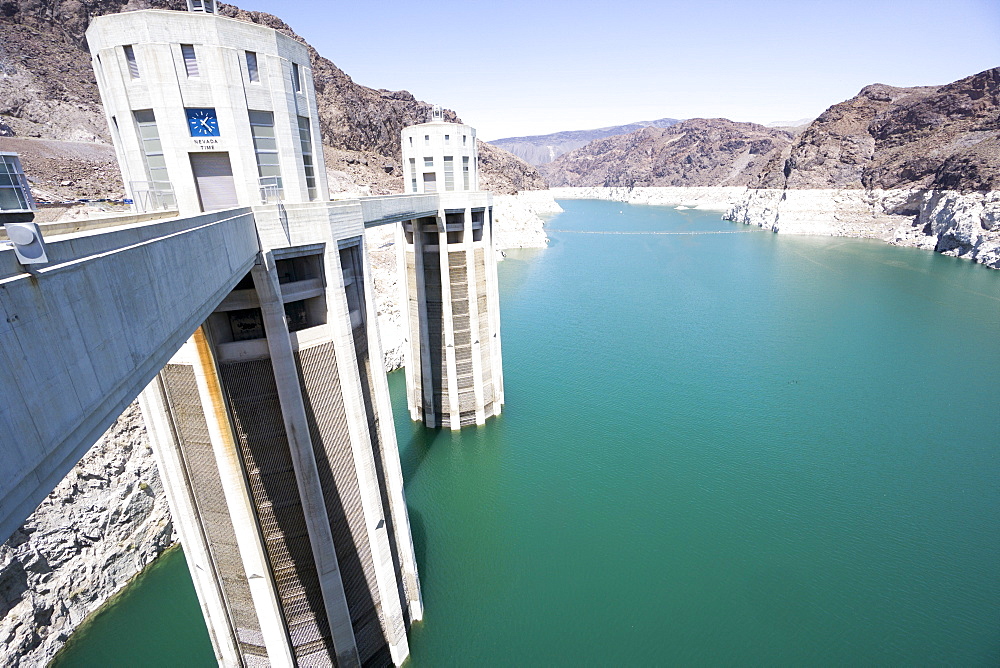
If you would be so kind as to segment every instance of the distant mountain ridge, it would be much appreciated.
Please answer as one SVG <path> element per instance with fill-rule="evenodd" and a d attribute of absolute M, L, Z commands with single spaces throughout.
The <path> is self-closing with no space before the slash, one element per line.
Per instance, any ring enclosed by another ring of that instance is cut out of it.
<path fill-rule="evenodd" d="M 709 119 L 696 118 L 677 123 L 665 128 L 644 128 L 629 134 L 613 136 L 597 140 L 566 154 L 539 168 L 550 186 L 603 187 L 686 186 L 747 186 L 758 181 L 763 170 L 774 160 L 786 154 L 793 141 L 793 134 L 786 130 L 719 118 Z"/>
<path fill-rule="evenodd" d="M 902 88 L 880 84 L 867 85 L 854 98 L 832 105 L 804 128 L 770 127 L 721 119 L 690 119 L 663 129 L 645 128 L 629 134 L 598 139 L 539 167 L 550 186 L 742 186 L 777 189 L 950 190 L 986 192 L 1000 190 L 1000 66 L 945 85 Z"/>
<path fill-rule="evenodd" d="M 488 142 L 513 154 L 532 165 L 538 166 L 549 162 L 562 155 L 596 140 L 612 136 L 627 134 L 648 127 L 665 128 L 681 122 L 677 119 L 663 118 L 651 121 L 641 121 L 623 125 L 606 127 L 588 130 L 565 131 L 542 135 L 505 138 Z"/>

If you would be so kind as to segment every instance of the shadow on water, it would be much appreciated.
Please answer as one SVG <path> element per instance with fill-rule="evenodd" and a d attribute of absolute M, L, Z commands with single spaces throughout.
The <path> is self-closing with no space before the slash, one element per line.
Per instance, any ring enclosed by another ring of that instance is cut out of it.
<path fill-rule="evenodd" d="M 416 561 L 417 562 L 421 589 L 425 589 L 431 580 L 428 566 L 427 555 L 427 538 L 425 524 L 421 513 L 408 503 L 407 509 Z"/>
<path fill-rule="evenodd" d="M 429 453 L 433 444 L 438 441 L 451 441 L 451 431 L 427 427 L 421 423 L 410 423 L 413 432 L 407 445 L 400 448 L 400 460 L 404 481 L 412 480 Z"/>

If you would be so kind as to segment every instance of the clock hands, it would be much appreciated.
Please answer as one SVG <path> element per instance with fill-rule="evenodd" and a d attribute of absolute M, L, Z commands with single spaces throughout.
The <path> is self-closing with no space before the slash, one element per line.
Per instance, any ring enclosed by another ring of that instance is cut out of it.
<path fill-rule="evenodd" d="M 192 136 L 218 136 L 219 132 L 219 128 L 218 121 L 214 114 L 214 110 L 208 109 L 188 109 L 188 119 L 190 127 L 190 132 Z"/>

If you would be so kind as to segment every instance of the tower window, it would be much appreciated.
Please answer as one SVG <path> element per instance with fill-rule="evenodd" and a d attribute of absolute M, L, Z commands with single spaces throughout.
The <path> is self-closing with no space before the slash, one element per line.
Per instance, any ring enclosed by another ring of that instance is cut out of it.
<path fill-rule="evenodd" d="M 470 190 L 470 160 L 468 156 L 463 156 L 462 161 L 463 176 L 463 180 L 464 190 Z"/>
<path fill-rule="evenodd" d="M 417 178 L 416 163 L 415 158 L 409 158 L 409 162 L 411 178 L 411 186 L 412 192 L 416 193 L 418 190 L 417 182 Z"/>
<path fill-rule="evenodd" d="M 255 52 L 248 51 L 245 52 L 249 81 L 255 83 L 260 81 L 259 74 L 257 55 Z"/>
<path fill-rule="evenodd" d="M 428 173 L 423 173 L 423 191 L 426 193 L 437 193 L 436 174 L 432 172 Z"/>
<path fill-rule="evenodd" d="M 352 244 L 340 249 L 340 255 L 342 271 L 351 325 L 354 329 L 366 326 L 366 316 L 363 265 L 363 258 L 359 244 Z"/>
<path fill-rule="evenodd" d="M 446 135 L 448 134 L 444 135 L 444 143 L 446 144 L 450 144 L 450 135 Z"/>
<path fill-rule="evenodd" d="M 298 120 L 299 134 L 303 160 L 304 172 L 309 199 L 314 201 L 317 197 L 317 184 L 313 160 L 310 124 L 310 118 L 299 116 Z"/>
<path fill-rule="evenodd" d="M 464 147 L 467 143 L 467 136 L 465 135 L 462 136 L 462 141 Z"/>
<path fill-rule="evenodd" d="M 425 135 L 425 146 L 428 146 L 430 143 L 430 137 L 429 135 Z"/>
<path fill-rule="evenodd" d="M 232 335 L 233 341 L 241 341 L 265 338 L 266 334 L 264 329 L 262 312 L 260 308 L 247 309 L 230 311 L 227 313 Z"/>
<path fill-rule="evenodd" d="M 433 157 L 424 157 L 424 166 L 427 167 L 433 167 Z"/>
<path fill-rule="evenodd" d="M 180 45 L 186 71 L 188 77 L 199 77 L 199 72 L 198 65 L 196 56 L 194 46 L 189 44 L 182 44 Z"/>
<path fill-rule="evenodd" d="M 298 331 L 309 327 L 307 305 L 305 300 L 284 303 L 284 309 L 289 332 Z"/>
<path fill-rule="evenodd" d="M 273 113 L 269 111 L 259 111 L 249 110 L 249 118 L 251 131 L 256 157 L 261 186 L 273 186 L 282 191 L 282 185 L 274 127 Z"/>
<path fill-rule="evenodd" d="M 140 77 L 139 71 L 135 54 L 132 45 L 125 45 L 123 48 L 128 67 L 129 73 L 131 79 L 139 79 Z"/>
<path fill-rule="evenodd" d="M 292 63 L 292 80 L 293 88 L 294 92 L 299 93 L 303 92 L 302 91 L 300 70 L 298 64 Z"/>
<path fill-rule="evenodd" d="M 444 156 L 444 179 L 445 191 L 455 191 L 454 176 L 454 161 L 453 156 Z"/>
<path fill-rule="evenodd" d="M 276 270 L 278 274 L 280 284 L 299 282 L 317 278 L 322 275 L 322 255 L 314 254 L 280 259 L 276 260 Z"/>
<path fill-rule="evenodd" d="M 154 189 L 164 189 L 169 188 L 169 182 L 164 155 L 158 132 L 155 116 L 152 110 L 138 110 L 133 113 L 138 130 L 149 177 Z"/>

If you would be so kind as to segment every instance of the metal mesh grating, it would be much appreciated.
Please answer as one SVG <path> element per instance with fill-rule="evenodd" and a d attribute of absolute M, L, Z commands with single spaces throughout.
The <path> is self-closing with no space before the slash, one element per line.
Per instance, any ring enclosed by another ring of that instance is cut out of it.
<path fill-rule="evenodd" d="M 421 332 L 417 289 L 415 259 L 416 254 L 407 250 L 406 255 L 407 289 L 408 315 L 410 323 L 410 347 L 408 360 L 409 372 L 413 377 L 412 379 L 415 402 L 422 414 L 423 409 L 422 396 L 421 349 L 420 350 Z"/>
<path fill-rule="evenodd" d="M 493 414 L 494 389 L 492 367 L 492 353 L 496 343 L 490 332 L 490 317 L 486 278 L 485 254 L 483 248 L 476 248 L 474 252 L 474 267 L 476 278 L 476 287 L 474 302 L 478 310 L 479 324 L 480 356 L 482 379 L 482 390 L 485 413 L 488 417 Z"/>
<path fill-rule="evenodd" d="M 232 415 L 237 439 L 244 461 L 268 556 L 293 649 L 298 660 L 314 659 L 319 645 L 327 658 L 334 654 L 326 612 L 297 486 L 272 368 L 269 359 L 222 364 L 220 372 Z"/>
<path fill-rule="evenodd" d="M 426 322 L 428 347 L 425 353 L 429 361 L 431 388 L 423 387 L 423 402 L 425 413 L 433 414 L 440 420 L 444 413 L 444 390 L 447 386 L 447 372 L 444 354 L 444 328 L 442 304 L 440 257 L 438 250 L 423 250 Z"/>
<path fill-rule="evenodd" d="M 362 504 L 360 489 L 348 426 L 348 419 L 343 402 L 334 346 L 331 342 L 300 350 L 296 355 L 309 425 L 331 528 L 359 655 L 362 661 L 376 654 L 388 641 L 380 623 L 377 633 L 362 637 L 358 632 L 368 618 L 379 620 L 378 589 Z"/>
<path fill-rule="evenodd" d="M 240 652 L 250 665 L 252 657 L 266 656 L 263 639 L 239 551 L 198 391 L 193 366 L 167 364 L 161 374 L 181 448 L 183 462 L 192 487 L 192 491 L 200 520 Z"/>

